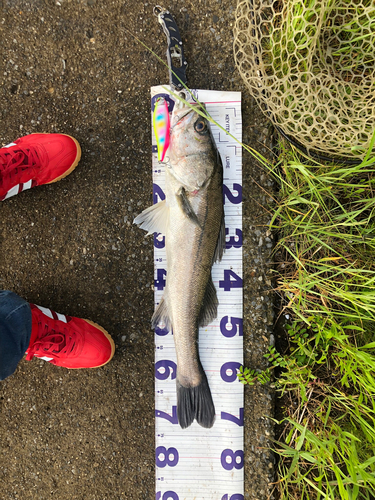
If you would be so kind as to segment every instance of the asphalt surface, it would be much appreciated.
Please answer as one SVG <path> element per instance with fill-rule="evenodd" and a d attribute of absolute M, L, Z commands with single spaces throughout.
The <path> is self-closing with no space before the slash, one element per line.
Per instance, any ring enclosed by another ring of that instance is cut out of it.
<path fill-rule="evenodd" d="M 0 208 L 0 288 L 13 290 L 27 300 L 66 314 L 88 318 L 108 329 L 118 347 L 112 362 L 97 370 L 68 371 L 37 360 L 21 361 L 15 375 L 0 383 L 0 497 L 6 499 L 148 500 L 155 498 L 154 437 L 154 343 L 150 320 L 153 310 L 153 242 L 131 223 L 134 217 L 152 202 L 150 142 L 149 87 L 168 81 L 167 70 L 129 32 L 138 37 L 164 59 L 167 41 L 153 13 L 154 4 L 119 0 L 0 0 L 0 144 L 4 146 L 22 135 L 39 132 L 60 132 L 74 136 L 82 146 L 82 159 L 74 172 L 58 183 L 33 189 L 4 202 Z M 267 151 L 269 125 L 248 94 L 235 67 L 232 50 L 235 0 L 196 0 L 164 3 L 175 17 L 184 41 L 189 86 L 217 90 L 242 90 L 244 140 L 265 155 Z M 272 183 L 256 162 L 246 153 L 243 166 L 244 220 L 244 321 L 245 364 L 257 369 L 265 366 L 264 354 L 272 341 L 273 310 L 270 279 L 272 236 L 268 230 Z M 256 386 L 245 390 L 245 499 L 272 499 L 273 459 L 271 451 L 273 396 L 271 388 Z"/>

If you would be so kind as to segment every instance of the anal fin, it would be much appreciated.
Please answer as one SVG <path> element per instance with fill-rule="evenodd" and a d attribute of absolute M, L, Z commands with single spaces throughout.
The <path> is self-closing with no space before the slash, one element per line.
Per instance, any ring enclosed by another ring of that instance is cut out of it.
<path fill-rule="evenodd" d="M 163 296 L 160 302 L 155 311 L 152 317 L 151 322 L 152 328 L 154 329 L 160 324 L 164 324 L 166 329 L 171 330 L 172 328 L 172 324 L 168 311 L 166 303 Z"/>

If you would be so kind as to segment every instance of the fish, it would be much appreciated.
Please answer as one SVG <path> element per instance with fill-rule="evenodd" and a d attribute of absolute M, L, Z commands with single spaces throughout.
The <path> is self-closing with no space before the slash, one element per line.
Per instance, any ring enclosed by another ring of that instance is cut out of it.
<path fill-rule="evenodd" d="M 215 286 L 212 280 L 211 269 L 214 262 L 221 260 L 225 247 L 225 227 L 223 197 L 223 170 L 221 158 L 214 141 L 208 120 L 197 112 L 198 102 L 189 106 L 175 107 L 172 114 L 168 155 L 165 161 L 166 169 L 165 199 L 148 208 L 135 218 L 134 223 L 151 234 L 155 232 L 165 234 L 167 266 L 166 283 L 163 296 L 153 315 L 151 322 L 153 328 L 163 325 L 173 332 L 177 362 L 176 384 L 177 396 L 177 415 L 180 426 L 184 429 L 190 426 L 195 419 L 202 427 L 211 428 L 215 420 L 215 409 L 208 381 L 200 360 L 198 340 L 200 326 L 206 326 L 217 317 L 218 300 Z"/>

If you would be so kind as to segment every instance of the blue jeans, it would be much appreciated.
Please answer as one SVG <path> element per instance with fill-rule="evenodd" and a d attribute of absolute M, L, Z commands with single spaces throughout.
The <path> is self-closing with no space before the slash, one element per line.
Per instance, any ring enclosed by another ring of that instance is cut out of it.
<path fill-rule="evenodd" d="M 0 381 L 14 373 L 19 362 L 24 355 L 29 345 L 31 334 L 32 322 L 31 311 L 29 303 L 11 291 L 0 290 Z"/>

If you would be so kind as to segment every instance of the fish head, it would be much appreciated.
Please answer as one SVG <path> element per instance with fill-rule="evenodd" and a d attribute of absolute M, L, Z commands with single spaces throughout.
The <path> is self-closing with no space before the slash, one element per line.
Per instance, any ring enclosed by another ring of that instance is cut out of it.
<path fill-rule="evenodd" d="M 197 107 L 202 110 L 202 105 L 195 103 L 190 106 L 187 106 L 174 110 L 172 117 L 170 141 L 169 151 L 170 157 L 170 169 L 173 175 L 191 191 L 198 190 L 203 186 L 207 184 L 207 180 L 211 178 L 215 167 L 216 149 L 208 120 L 197 111 Z"/>

